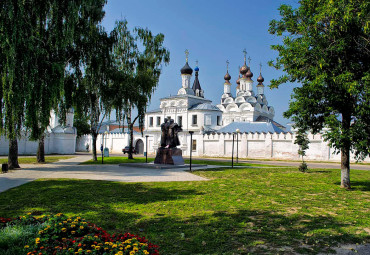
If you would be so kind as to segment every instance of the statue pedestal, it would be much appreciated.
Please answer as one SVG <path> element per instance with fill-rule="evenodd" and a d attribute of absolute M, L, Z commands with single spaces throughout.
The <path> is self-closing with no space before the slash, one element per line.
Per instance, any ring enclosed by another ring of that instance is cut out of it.
<path fill-rule="evenodd" d="M 182 150 L 177 148 L 167 148 L 161 147 L 159 148 L 158 148 L 156 157 L 154 163 L 155 164 L 161 164 L 180 165 L 185 165 L 184 160 L 182 156 Z"/>

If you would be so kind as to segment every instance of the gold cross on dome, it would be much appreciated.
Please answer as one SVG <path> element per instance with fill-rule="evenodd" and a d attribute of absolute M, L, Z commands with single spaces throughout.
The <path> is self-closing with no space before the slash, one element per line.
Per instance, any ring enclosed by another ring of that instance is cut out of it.
<path fill-rule="evenodd" d="M 260 67 L 260 74 L 262 69 L 262 64 L 261 61 L 259 65 Z"/>
<path fill-rule="evenodd" d="M 227 70 L 228 72 L 229 63 L 228 59 L 226 62 L 227 66 Z"/>
<path fill-rule="evenodd" d="M 186 62 L 188 62 L 189 51 L 186 49 L 185 52 L 186 58 Z"/>
<path fill-rule="evenodd" d="M 249 63 L 249 68 L 250 66 L 251 59 L 249 55 L 248 59 Z"/>
<path fill-rule="evenodd" d="M 246 49 L 243 50 L 244 56 L 244 63 L 246 63 L 246 57 L 247 53 Z"/>

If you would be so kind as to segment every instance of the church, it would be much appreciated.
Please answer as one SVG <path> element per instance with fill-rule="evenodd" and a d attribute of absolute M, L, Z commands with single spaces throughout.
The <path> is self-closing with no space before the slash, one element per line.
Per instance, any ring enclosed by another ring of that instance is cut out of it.
<path fill-rule="evenodd" d="M 274 121 L 275 112 L 273 106 L 269 105 L 264 89 L 264 79 L 260 68 L 256 84 L 253 80 L 254 75 L 251 69 L 250 60 L 247 66 L 246 52 L 244 50 L 244 62 L 237 75 L 236 89 L 232 92 L 231 76 L 228 69 L 228 61 L 226 71 L 220 86 L 223 86 L 223 93 L 220 97 L 219 104 L 215 105 L 212 101 L 206 98 L 206 91 L 202 88 L 200 80 L 200 70 L 197 63 L 194 69 L 190 67 L 188 59 L 188 51 L 186 51 L 185 65 L 180 69 L 179 89 L 176 95 L 161 98 L 157 109 L 146 111 L 143 136 L 138 132 L 134 132 L 134 145 L 137 152 L 155 155 L 160 146 L 161 132 L 161 124 L 169 117 L 182 127 L 183 131 L 179 133 L 180 147 L 184 156 L 189 156 L 191 152 L 194 157 L 229 157 L 233 155 L 242 158 L 280 159 L 299 160 L 298 145 L 294 144 L 295 138 L 295 130 L 289 131 L 282 125 Z M 309 148 L 306 152 L 306 160 L 313 160 L 340 161 L 340 155 L 335 153 L 334 151 L 323 138 L 322 134 L 309 134 Z M 98 138 L 97 143 L 102 144 L 113 153 L 121 153 L 122 149 L 129 144 L 129 135 L 120 130 L 107 128 Z M 86 144 L 91 144 L 91 137 L 84 136 L 77 139 L 77 151 L 85 151 Z M 193 132 L 191 138 L 189 131 Z"/>

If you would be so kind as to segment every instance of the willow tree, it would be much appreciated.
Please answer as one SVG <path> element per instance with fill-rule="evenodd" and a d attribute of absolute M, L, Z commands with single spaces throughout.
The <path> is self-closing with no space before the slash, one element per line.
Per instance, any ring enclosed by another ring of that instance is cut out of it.
<path fill-rule="evenodd" d="M 20 135 L 22 129 L 26 127 L 30 133 L 31 139 L 40 141 L 38 153 L 38 160 L 43 162 L 43 140 L 46 127 L 49 125 L 50 111 L 57 108 L 62 96 L 68 97 L 73 91 L 65 91 L 65 72 L 79 72 L 80 64 L 85 49 L 82 45 L 90 27 L 95 26 L 100 22 L 104 16 L 103 6 L 107 2 L 103 0 L 81 0 L 69 1 L 65 0 L 27 1 L 17 1 L 3 0 L 0 5 L 1 19 L 0 29 L 2 32 L 0 46 L 5 57 L 1 69 L 3 88 L 2 94 L 3 104 L 2 110 L 3 122 L 1 130 L 6 134 L 10 141 L 9 158 L 9 168 L 17 167 L 17 139 Z M 64 100 L 67 104 L 71 106 L 71 100 Z"/>
<path fill-rule="evenodd" d="M 74 100 L 78 114 L 82 116 L 89 116 L 90 120 L 90 131 L 92 138 L 92 148 L 93 160 L 97 161 L 97 146 L 96 148 L 97 137 L 103 120 L 111 111 L 109 94 L 105 93 L 109 86 L 111 69 L 111 61 L 112 37 L 108 36 L 108 35 L 102 26 L 98 25 L 89 27 L 89 32 L 85 39 L 82 62 L 83 64 L 83 71 L 80 76 L 78 86 L 75 91 Z"/>
<path fill-rule="evenodd" d="M 350 152 L 352 151 L 357 159 L 362 159 L 370 154 L 370 44 L 370 2 L 359 0 L 300 0 L 298 9 L 294 9 L 288 5 L 280 5 L 281 20 L 271 20 L 269 32 L 283 38 L 283 44 L 271 46 L 280 54 L 271 64 L 278 69 L 283 69 L 286 74 L 279 78 L 271 81 L 271 87 L 277 87 L 281 84 L 288 82 L 300 82 L 301 86 L 294 88 L 288 111 L 284 115 L 292 118 L 297 128 L 301 130 L 311 130 L 314 134 L 323 131 L 325 139 L 341 154 L 341 187 L 350 188 Z"/>
<path fill-rule="evenodd" d="M 17 138 L 20 137 L 24 121 L 24 109 L 27 97 L 31 88 L 34 75 L 32 52 L 34 46 L 30 38 L 34 29 L 32 25 L 29 21 L 30 12 L 33 3 L 30 1 L 16 1 L 5 0 L 0 2 L 0 45 L 2 56 L 0 68 L 1 82 L 1 97 L 2 103 L 1 107 L 0 132 L 6 136 L 9 140 L 9 150 L 8 159 L 9 169 L 19 168 L 18 159 L 18 149 Z"/>
<path fill-rule="evenodd" d="M 135 28 L 132 32 L 128 29 L 126 20 L 118 21 L 111 35 L 115 37 L 115 42 L 113 46 L 114 71 L 110 88 L 110 91 L 114 91 L 112 100 L 112 107 L 114 107 L 119 121 L 127 122 L 129 133 L 129 148 L 128 158 L 132 159 L 133 143 L 133 126 L 137 120 L 142 133 L 144 118 L 147 106 L 158 83 L 162 68 L 162 63 L 168 64 L 170 59 L 168 50 L 163 46 L 164 38 L 164 34 L 153 35 L 150 30 L 141 28 Z M 132 116 L 134 110 L 137 110 L 137 116 Z"/>

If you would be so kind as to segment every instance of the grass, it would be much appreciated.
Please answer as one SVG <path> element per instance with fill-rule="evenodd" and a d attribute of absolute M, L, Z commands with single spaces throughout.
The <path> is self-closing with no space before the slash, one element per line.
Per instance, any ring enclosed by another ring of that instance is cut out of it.
<path fill-rule="evenodd" d="M 330 252 L 330 248 L 338 243 L 361 243 L 370 241 L 370 171 L 351 170 L 352 190 L 348 191 L 339 187 L 340 170 L 316 169 L 306 173 L 301 173 L 295 168 L 248 168 L 244 169 L 221 169 L 195 172 L 211 180 L 202 182 L 125 183 L 101 181 L 60 179 L 56 180 L 38 180 L 0 193 L 0 217 L 11 217 L 22 215 L 28 212 L 53 213 L 61 212 L 71 216 L 79 215 L 112 232 L 130 232 L 146 237 L 153 243 L 160 245 L 161 254 L 290 254 L 294 251 L 299 254 L 315 254 L 319 252 Z"/>
<path fill-rule="evenodd" d="M 108 157 L 104 158 L 104 164 L 110 164 L 131 163 L 145 163 L 147 159 L 140 157 L 139 157 L 132 159 L 128 159 L 126 155 L 121 157 Z M 231 161 L 227 162 L 223 161 L 211 160 L 203 160 L 195 159 L 197 160 L 192 160 L 192 164 L 214 165 L 231 166 Z M 260 166 L 258 167 L 267 166 L 272 166 L 270 165 L 261 164 L 241 163 L 235 163 L 235 160 L 233 165 L 238 166 Z M 100 158 L 99 156 L 97 161 L 90 160 L 82 163 L 80 164 L 101 164 L 101 156 Z M 153 162 L 155 158 L 148 158 L 148 162 Z M 190 159 L 185 159 L 185 163 L 188 164 L 190 163 Z"/>
<path fill-rule="evenodd" d="M 73 158 L 73 156 L 45 156 L 45 163 L 51 163 L 59 161 L 59 160 Z M 34 157 L 19 157 L 18 160 L 19 164 L 37 164 L 37 160 L 36 156 Z M 0 164 L 7 163 L 8 161 L 8 159 L 6 158 L 0 158 Z"/>
<path fill-rule="evenodd" d="M 265 162 L 271 161 L 290 162 L 302 162 L 302 160 L 281 159 L 277 159 L 271 158 L 272 159 L 266 158 L 239 158 L 239 160 L 244 161 L 267 161 Z M 340 161 L 333 161 L 315 160 L 305 160 L 306 163 L 339 163 L 340 165 Z M 370 163 L 365 162 L 361 162 L 351 161 L 351 166 L 352 164 L 361 165 L 370 165 Z M 212 157 L 213 159 L 222 160 L 231 160 L 231 157 Z M 210 159 L 210 157 L 205 157 L 205 159 Z"/>

